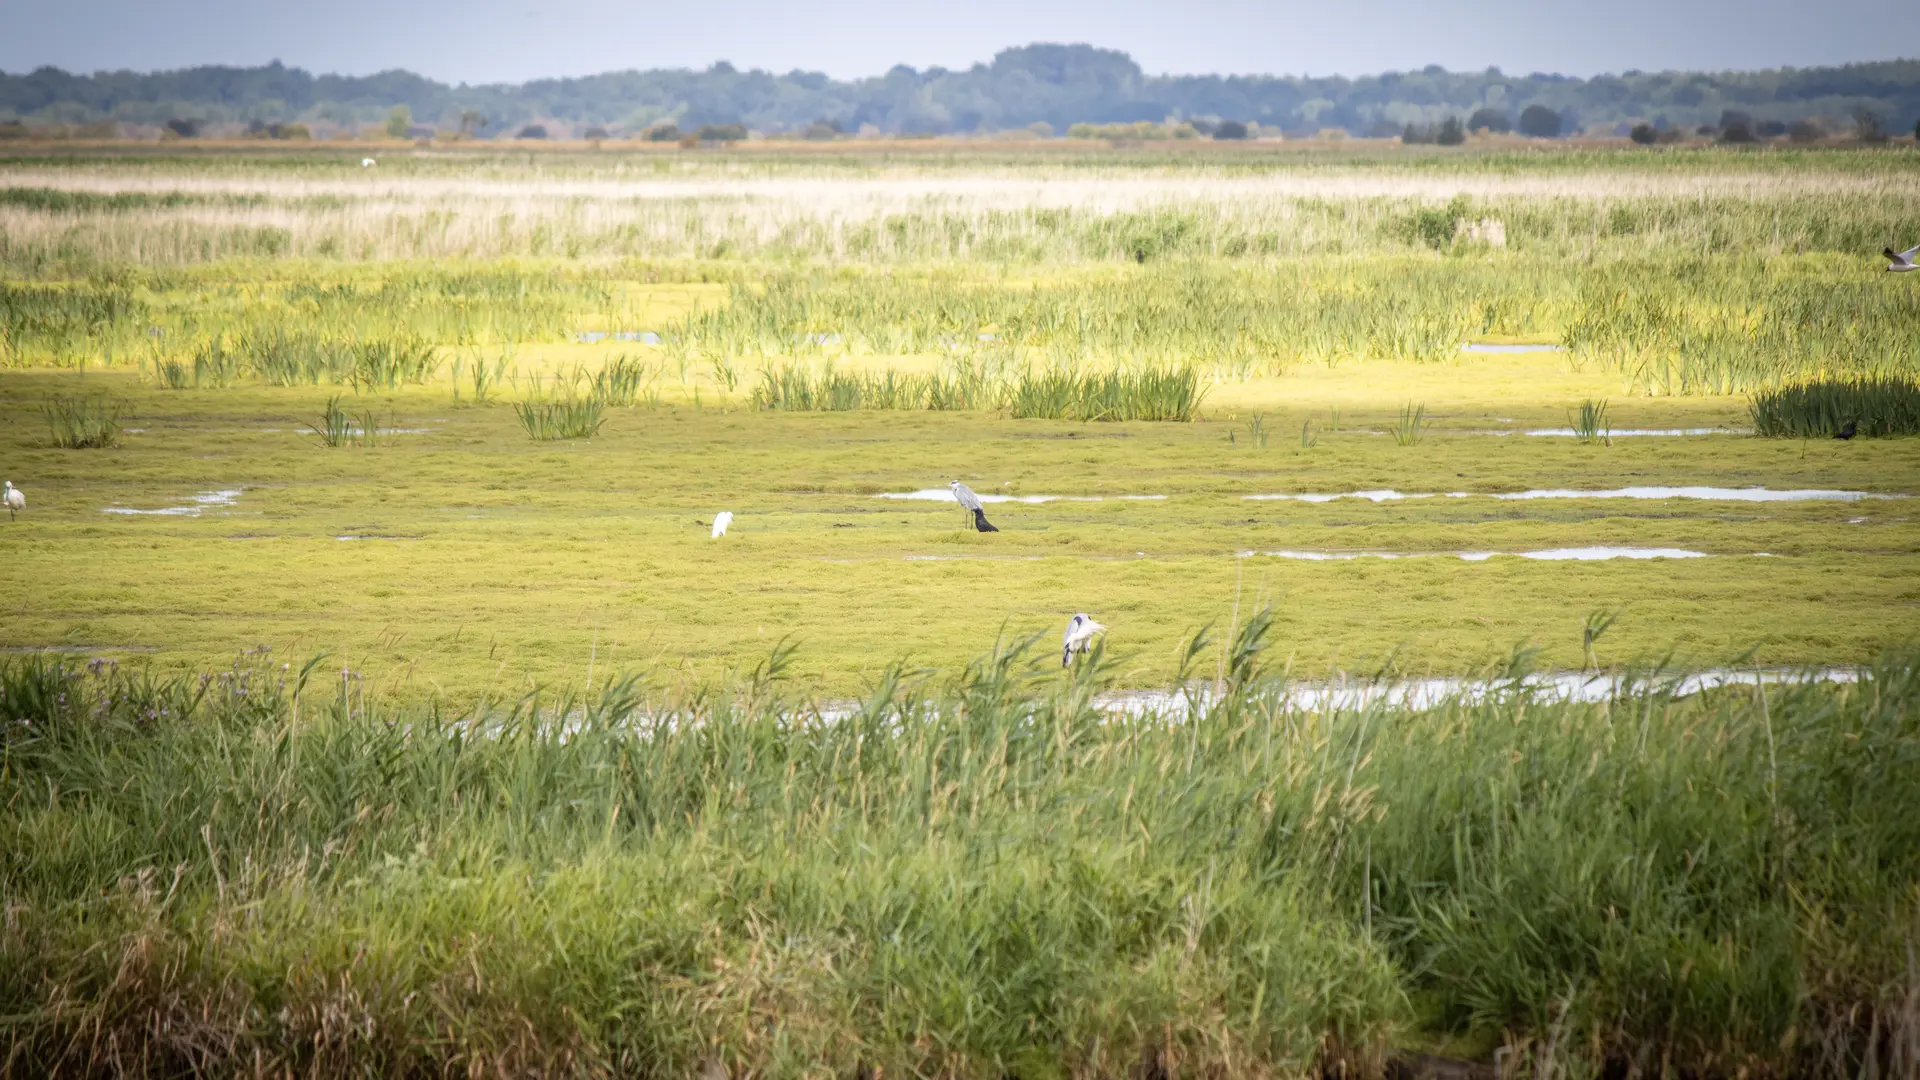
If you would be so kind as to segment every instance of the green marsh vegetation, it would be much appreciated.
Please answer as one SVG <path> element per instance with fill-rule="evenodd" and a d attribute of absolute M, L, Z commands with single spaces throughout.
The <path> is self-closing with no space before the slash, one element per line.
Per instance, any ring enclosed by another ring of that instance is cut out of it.
<path fill-rule="evenodd" d="M 104 395 L 69 395 L 50 398 L 44 406 L 44 417 L 51 436 L 52 445 L 65 449 L 100 449 L 118 447 L 122 435 L 123 421 L 130 410 L 126 400 L 110 399 Z"/>
<path fill-rule="evenodd" d="M 1616 374 L 1620 393 L 1723 397 L 1810 378 L 1914 376 L 1920 361 L 1910 329 L 1920 317 L 1920 297 L 1878 279 L 1852 280 L 1835 259 L 1784 255 L 1761 276 L 1745 261 L 1635 260 L 1575 271 L 1558 258 L 1518 253 L 1443 259 L 1388 253 L 1371 260 L 1203 261 L 1111 271 L 1069 269 L 1039 282 L 1010 282 L 980 270 L 867 269 L 830 275 L 776 271 L 724 287 L 697 279 L 739 274 L 734 268 L 625 266 L 535 276 L 543 285 L 500 305 L 466 288 L 474 275 L 422 268 L 317 307 L 297 297 L 304 287 L 267 283 L 238 296 L 156 272 L 134 302 L 130 285 L 89 281 L 0 287 L 0 361 L 22 366 L 228 361 L 228 369 L 197 373 L 202 382 L 245 375 L 281 385 L 359 382 L 388 387 L 437 374 L 447 349 L 491 351 L 572 340 L 583 325 L 635 326 L 659 333 L 663 344 L 640 349 L 688 375 L 774 361 L 940 356 L 990 368 L 1033 366 L 1191 367 L 1209 375 L 1244 380 L 1298 369 L 1384 359 L 1451 363 L 1473 339 L 1563 342 L 1570 362 Z M 681 279 L 648 285 L 649 275 Z M 294 272 L 329 277 L 322 267 Z"/>
<path fill-rule="evenodd" d="M 1396 445 L 1406 447 L 1418 445 L 1426 436 L 1429 423 L 1425 404 L 1409 402 L 1402 407 L 1396 424 L 1390 433 Z"/>
<path fill-rule="evenodd" d="M 1816 445 L 1736 436 L 1619 439 L 1599 458 L 1575 439 L 1485 435 L 1483 431 L 1564 426 L 1566 403 L 1608 393 L 1604 374 L 1565 375 L 1551 356 L 1478 357 L 1460 366 L 1371 362 L 1277 380 L 1217 384 L 1195 422 L 1076 422 L 933 410 L 784 411 L 696 402 L 668 376 L 661 406 L 608 407 L 593 438 L 531 442 L 511 403 L 585 397 L 593 350 L 577 349 L 586 377 L 506 387 L 489 406 L 454 401 L 446 383 L 366 396 L 331 387 L 167 391 L 131 373 L 9 372 L 0 381 L 0 458 L 33 503 L 4 541 L 10 574 L 0 575 L 6 646 L 93 648 L 171 668 L 217 665 L 243 640 L 329 650 L 390 693 L 458 696 L 578 678 L 597 659 L 649 657 L 711 680 L 789 631 L 805 643 L 808 668 L 833 693 L 852 693 L 902 651 L 940 669 L 963 665 L 1006 620 L 1034 630 L 1086 608 L 1126 630 L 1128 686 L 1159 687 L 1173 675 L 1174 632 L 1232 609 L 1236 577 L 1285 595 L 1284 645 L 1306 674 L 1398 658 L 1412 670 L 1442 672 L 1529 638 L 1552 666 L 1580 666 L 1578 613 L 1652 596 L 1608 635 L 1622 656 L 1678 654 L 1711 665 L 1755 648 L 1762 664 L 1861 663 L 1905 640 L 1916 589 L 1906 498 L 1757 505 L 1706 500 L 1496 501 L 1483 493 L 1646 484 L 1849 490 L 1896 496 L 1920 490 L 1920 441 L 1876 438 Z M 1238 556 L 1280 549 L 1389 552 L 1528 551 L 1598 545 L 1699 550 L 1712 558 L 1581 564 L 1423 559 L 1311 564 Z M 141 418 L 111 454 L 51 448 L 41 408 L 53 397 L 107 393 Z M 1719 428 L 1745 422 L 1744 400 L 1613 399 L 1620 428 Z M 877 497 L 939 486 L 957 475 L 980 492 L 1056 498 L 993 508 L 996 538 L 958 534 L 950 505 Z M 408 418 L 373 454 L 317 451 L 310 427 L 337 394 L 341 411 Z M 1477 493 L 1483 498 L 1251 503 L 1245 495 L 1383 490 Z M 233 503 L 188 516 L 117 516 L 105 508 L 166 509 L 216 490 L 240 490 Z M 1429 422 L 1421 445 L 1403 450 L 1389 437 L 1408 398 L 1424 403 Z M 1277 437 L 1255 450 L 1242 425 L 1256 411 L 1275 432 L 1314 422 L 1316 447 Z M 713 545 L 700 525 L 721 508 L 753 528 Z M 892 629 L 901 610 L 925 612 L 905 642 Z"/>
<path fill-rule="evenodd" d="M 1766 437 L 1821 438 L 1838 436 L 1848 424 L 1853 424 L 1856 435 L 1867 437 L 1911 436 L 1920 433 L 1920 385 L 1911 377 L 1890 376 L 1881 378 L 1835 379 L 1785 385 L 1754 393 L 1750 408 L 1755 433 Z"/>
<path fill-rule="evenodd" d="M 1568 411 L 1569 426 L 1583 444 L 1610 444 L 1610 426 L 1608 418 L 1609 407 L 1607 401 L 1588 399 L 1575 408 Z"/>
<path fill-rule="evenodd" d="M 596 396 L 584 396 L 514 402 L 513 408 L 527 437 L 535 441 L 551 441 L 589 438 L 597 434 L 605 422 L 607 402 Z"/>
<path fill-rule="evenodd" d="M 373 447 L 381 443 L 380 420 L 377 411 L 372 407 L 350 414 L 342 403 L 342 395 L 333 395 L 327 401 L 316 419 L 309 425 L 309 430 L 325 447 L 340 447 L 344 446 Z M 397 426 L 397 417 L 389 416 L 389 426 Z"/>
<path fill-rule="evenodd" d="M 1912 783 L 1919 670 L 1909 653 L 1885 657 L 1856 684 L 1741 686 L 1680 697 L 1657 671 L 1635 671 L 1637 688 L 1598 704 L 1547 703 L 1521 690 L 1412 710 L 1299 708 L 1270 657 L 1270 611 L 1230 633 L 1218 676 L 1183 709 L 1104 714 L 1090 703 L 1112 674 L 1104 653 L 1069 676 L 1007 641 L 948 677 L 891 666 L 846 710 L 824 714 L 778 650 L 731 682 L 673 690 L 640 675 L 450 710 L 389 702 L 320 657 L 296 670 L 257 650 L 221 672 L 163 677 L 34 657 L 0 660 L 9 917 L 0 933 L 0 981 L 15 1065 L 37 1072 L 486 1071 L 682 1075 L 717 1066 L 735 1074 L 1122 1075 L 1146 1062 L 1175 1075 L 1314 1076 L 1331 1067 L 1376 1074 L 1396 1047 L 1498 1047 L 1528 1071 L 1663 1067 L 1694 1075 L 1896 1075 L 1909 1068 L 1920 788 Z M 1519 653 L 1485 673 L 1510 680 L 1527 670 Z"/>
<path fill-rule="evenodd" d="M 1417 154 L 700 155 L 385 158 L 372 179 L 320 147 L 284 156 L 1 162 L 0 258 L 0 461 L 34 502 L 0 534 L 0 892 L 0 995 L 13 1069 L 74 1075 L 285 1072 L 1015 1076 L 1378 1076 L 1394 1051 L 1431 1050 L 1538 1075 L 1892 1076 L 1915 1070 L 1915 618 L 1920 441 L 1804 442 L 1726 435 L 1602 439 L 1610 429 L 1900 430 L 1920 371 L 1913 291 L 1871 257 L 1920 207 L 1911 163 L 1888 152 Z M 1518 675 L 1534 669 L 1650 679 L 1606 702 L 1568 704 L 1517 692 L 1420 708 L 1302 707 L 1284 692 L 1302 680 Z M 1497 494 L 1636 485 L 1841 490 L 1849 501 L 1494 499 Z M 1671 692 L 1679 672 L 1721 664 L 1864 667 L 1858 682 Z M 1083 609 L 1113 628 L 1092 661 L 1067 673 L 1028 640 Z M 996 535 L 959 530 L 950 504 L 907 497 L 956 477 L 992 496 Z M 1705 557 L 1548 562 L 1514 555 L 1597 547 L 1694 551 Z M 80 431 L 114 430 L 112 454 L 48 443 L 58 401 Z M 1173 688 L 1179 707 L 1104 713 L 1097 692 Z M 1559 344 L 1551 354 L 1468 354 L 1471 341 Z"/>

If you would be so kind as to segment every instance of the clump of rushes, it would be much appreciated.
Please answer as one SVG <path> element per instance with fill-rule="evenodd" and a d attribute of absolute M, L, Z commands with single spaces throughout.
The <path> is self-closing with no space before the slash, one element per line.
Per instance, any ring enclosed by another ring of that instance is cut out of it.
<path fill-rule="evenodd" d="M 830 362 L 817 372 L 796 363 L 764 368 L 761 383 L 752 393 L 754 407 L 761 410 L 796 411 L 905 410 L 955 411 L 996 407 L 1000 386 L 976 365 L 962 363 L 936 374 L 905 373 L 890 369 L 875 373 L 837 371 Z"/>
<path fill-rule="evenodd" d="M 336 447 L 347 445 L 352 435 L 352 420 L 341 405 L 341 396 L 335 395 L 328 399 L 327 404 L 311 428 L 313 432 L 325 446 Z"/>
<path fill-rule="evenodd" d="M 1824 438 L 1840 436 L 1883 437 L 1920 434 L 1920 384 L 1908 377 L 1888 376 L 1875 378 L 1810 381 L 1756 392 L 1750 398 L 1749 410 L 1756 435 L 1765 437 Z"/>
<path fill-rule="evenodd" d="M 322 382 L 336 384 L 352 381 L 360 359 L 353 345 L 310 334 L 294 334 L 280 328 L 244 336 L 239 344 L 253 370 L 272 386 L 318 385 Z"/>
<path fill-rule="evenodd" d="M 192 367 L 192 378 L 194 387 L 223 388 L 231 386 L 241 378 L 244 368 L 241 356 L 218 338 L 204 343 L 195 351 Z"/>
<path fill-rule="evenodd" d="M 756 408 L 762 410 L 795 411 L 822 411 L 858 408 L 864 396 L 859 393 L 858 377 L 841 376 L 829 365 L 818 376 L 802 365 L 791 364 L 763 369 L 760 386 L 755 389 L 753 399 Z"/>
<path fill-rule="evenodd" d="M 452 371 L 454 401 L 459 401 L 463 381 L 470 389 L 474 404 L 484 404 L 505 377 L 510 354 L 504 353 L 491 360 L 483 355 L 475 355 L 469 368 L 464 360 L 455 359 Z"/>
<path fill-rule="evenodd" d="M 621 354 L 609 361 L 592 377 L 588 395 L 609 405 L 632 406 L 638 399 L 643 386 L 659 376 L 653 366 Z"/>
<path fill-rule="evenodd" d="M 1581 443 L 1610 443 L 1608 420 L 1608 401 L 1587 399 L 1575 410 L 1569 410 L 1569 424 Z"/>
<path fill-rule="evenodd" d="M 393 340 L 365 342 L 357 346 L 357 361 L 352 369 L 351 380 L 356 389 L 365 388 L 393 390 L 407 384 L 424 383 L 432 379 L 441 366 L 441 360 L 435 348 L 423 340 L 414 337 Z"/>
<path fill-rule="evenodd" d="M 525 401 L 513 403 L 516 414 L 529 438 L 536 441 L 552 441 L 593 437 L 605 422 L 605 403 L 599 398 L 590 395 L 543 401 Z"/>
<path fill-rule="evenodd" d="M 1407 403 L 1401 411 L 1397 425 L 1391 433 L 1397 446 L 1415 446 L 1424 439 L 1427 423 L 1424 404 Z"/>
<path fill-rule="evenodd" d="M 109 448 L 118 446 L 122 431 L 122 420 L 130 411 L 130 405 L 124 401 L 110 400 L 103 395 L 55 396 L 42 408 L 50 430 L 53 446 L 69 449 Z"/>
<path fill-rule="evenodd" d="M 1269 432 L 1265 423 L 1265 415 L 1255 411 L 1246 423 L 1250 443 L 1253 448 L 1260 449 L 1267 447 Z"/>
<path fill-rule="evenodd" d="M 155 381 L 163 388 L 171 390 L 183 390 L 192 386 L 192 369 L 186 364 L 178 360 L 160 358 L 156 357 L 153 362 Z"/>
<path fill-rule="evenodd" d="M 350 415 L 342 405 L 342 396 L 336 395 L 329 399 L 324 409 L 310 429 L 326 447 L 355 446 L 370 447 L 376 446 L 379 438 L 379 417 L 372 408 Z M 397 423 L 397 418 L 389 422 Z"/>
<path fill-rule="evenodd" d="M 1061 367 L 1038 373 L 1023 371 L 1010 390 L 1008 409 L 1014 418 L 1039 418 L 1090 421 L 1191 421 L 1206 393 L 1194 368 L 1184 367 L 1085 374 Z"/>

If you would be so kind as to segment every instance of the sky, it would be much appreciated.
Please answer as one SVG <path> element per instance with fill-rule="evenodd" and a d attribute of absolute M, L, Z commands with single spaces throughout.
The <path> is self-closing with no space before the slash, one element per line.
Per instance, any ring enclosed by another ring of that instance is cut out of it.
<path fill-rule="evenodd" d="M 318 73 L 363 74 L 399 67 L 446 82 L 514 82 L 636 68 L 704 67 L 723 59 L 742 69 L 823 71 L 839 79 L 880 74 L 895 64 L 966 68 L 1005 47 L 1041 41 L 1082 42 L 1129 52 L 1149 74 L 1358 75 L 1438 64 L 1453 70 L 1543 71 L 1582 76 L 1633 69 L 1740 69 L 1823 65 L 1920 55 L 1920 0 L 1180 0 L 958 0 L 940 5 L 889 0 L 449 0 L 335 0 L 295 3 L 272 0 L 0 0 L 0 70 L 18 74 L 46 64 L 81 73 L 104 69 L 163 70 L 213 63 L 257 66 L 274 59 Z"/>

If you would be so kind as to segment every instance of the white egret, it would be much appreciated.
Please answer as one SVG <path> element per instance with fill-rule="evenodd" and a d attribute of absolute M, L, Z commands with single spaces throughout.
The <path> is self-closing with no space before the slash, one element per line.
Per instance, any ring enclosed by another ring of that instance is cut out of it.
<path fill-rule="evenodd" d="M 999 532 L 997 528 L 987 521 L 980 499 L 971 489 L 957 480 L 952 480 L 949 485 L 957 502 L 972 514 L 974 526 L 979 532 Z"/>
<path fill-rule="evenodd" d="M 1104 625 L 1092 620 L 1086 613 L 1077 613 L 1070 619 L 1063 637 L 1063 667 L 1069 666 L 1073 652 L 1086 653 L 1094 635 L 1107 629 Z"/>
<path fill-rule="evenodd" d="M 375 159 L 371 157 L 363 157 L 360 165 L 364 168 L 374 167 L 376 163 Z"/>
<path fill-rule="evenodd" d="M 731 511 L 723 511 L 715 516 L 712 526 L 712 539 L 719 539 L 725 535 L 734 517 Z"/>
<path fill-rule="evenodd" d="M 19 511 L 24 509 L 26 504 L 23 492 L 12 484 L 10 480 L 4 482 L 4 502 L 9 511 L 11 521 L 16 519 Z"/>

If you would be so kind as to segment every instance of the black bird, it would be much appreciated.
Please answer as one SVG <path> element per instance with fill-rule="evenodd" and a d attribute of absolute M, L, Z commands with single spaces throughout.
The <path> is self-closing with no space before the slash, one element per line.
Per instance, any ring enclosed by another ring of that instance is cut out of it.
<path fill-rule="evenodd" d="M 972 514 L 976 530 L 983 533 L 1000 531 L 986 519 L 981 502 L 972 490 L 958 481 L 950 481 L 950 487 L 958 503 Z"/>
<path fill-rule="evenodd" d="M 1835 439 L 1844 440 L 1851 440 L 1857 433 L 1857 420 L 1849 419 L 1834 436 Z"/>

